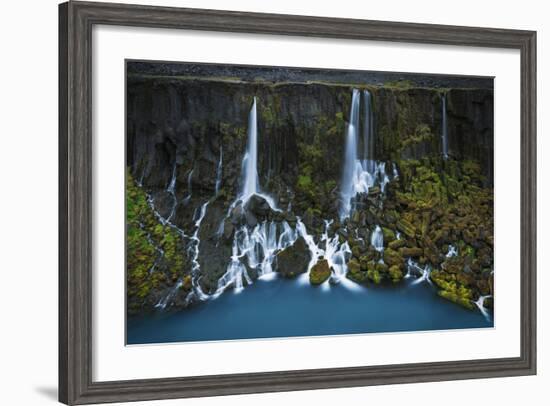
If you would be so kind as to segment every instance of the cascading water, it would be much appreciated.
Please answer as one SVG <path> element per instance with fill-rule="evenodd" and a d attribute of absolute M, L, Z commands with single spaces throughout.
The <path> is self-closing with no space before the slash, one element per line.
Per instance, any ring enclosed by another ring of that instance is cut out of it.
<path fill-rule="evenodd" d="M 491 298 L 493 296 L 491 295 L 480 295 L 477 301 L 474 301 L 474 303 L 480 311 L 485 318 L 486 320 L 490 320 L 490 316 L 489 311 L 484 305 L 485 299 Z"/>
<path fill-rule="evenodd" d="M 390 181 L 390 177 L 386 174 L 385 162 L 378 162 L 374 160 L 374 146 L 372 96 L 367 90 L 363 91 L 364 102 L 363 143 L 362 160 L 358 155 L 358 141 L 360 101 L 361 97 L 358 89 L 353 89 L 350 115 L 350 120 L 347 127 L 343 173 L 340 188 L 340 204 L 339 213 L 340 221 L 349 218 L 353 210 L 352 201 L 358 194 L 368 194 L 370 188 L 378 185 L 383 194 L 386 186 Z M 398 178 L 398 173 L 395 164 L 392 165 L 392 178 Z"/>
<path fill-rule="evenodd" d="M 191 238 L 190 244 L 187 251 L 191 254 L 192 269 L 192 282 L 194 290 L 200 300 L 204 300 L 208 297 L 202 290 L 199 283 L 198 279 L 198 275 L 200 268 L 200 264 L 198 260 L 199 256 L 200 242 L 199 234 L 202 221 L 206 213 L 207 207 L 209 203 L 208 201 L 201 206 L 201 207 L 197 218 L 194 225 L 195 226 L 195 230 Z"/>
<path fill-rule="evenodd" d="M 282 221 L 282 230 L 279 234 L 279 226 L 275 221 L 268 222 L 266 221 L 261 224 L 256 225 L 250 233 L 248 227 L 244 226 L 237 230 L 233 240 L 231 261 L 226 271 L 219 280 L 216 292 L 212 295 L 213 299 L 217 297 L 232 285 L 237 292 L 243 289 L 245 280 L 248 284 L 252 284 L 252 281 L 248 275 L 246 265 L 251 269 L 256 269 L 260 279 L 269 279 L 275 275 L 273 268 L 273 264 L 276 254 L 282 250 L 294 244 L 298 236 L 298 232 L 292 229 L 286 221 Z"/>
<path fill-rule="evenodd" d="M 189 173 L 188 176 L 187 180 L 188 192 L 186 197 L 184 198 L 183 202 L 186 206 L 188 204 L 192 196 L 192 178 L 194 170 L 194 168 L 192 168 Z"/>
<path fill-rule="evenodd" d="M 354 88 L 352 95 L 352 99 L 350 115 L 350 119 L 347 128 L 343 174 L 340 187 L 341 191 L 341 197 L 342 201 L 340 209 L 340 217 L 342 220 L 350 216 L 351 208 L 351 200 L 356 194 L 354 178 L 356 173 L 357 155 L 357 132 L 359 125 L 360 92 Z"/>
<path fill-rule="evenodd" d="M 247 148 L 242 161 L 242 174 L 241 191 L 232 208 L 239 200 L 243 206 L 254 195 L 259 196 L 266 200 L 272 210 L 279 211 L 272 197 L 261 191 L 257 167 L 257 161 L 258 155 L 257 151 L 258 145 L 257 116 L 257 104 L 256 97 L 254 97 L 252 106 L 248 116 Z"/>
<path fill-rule="evenodd" d="M 374 248 L 375 250 L 379 252 L 383 252 L 384 250 L 384 242 L 383 233 L 379 225 L 376 225 L 376 226 L 372 233 L 371 238 L 371 244 Z"/>
<path fill-rule="evenodd" d="M 257 114 L 256 97 L 254 97 L 248 120 L 248 135 L 246 152 L 243 158 L 242 171 L 243 169 L 243 180 L 242 189 L 240 197 L 243 202 L 245 202 L 253 195 L 258 193 L 259 187 L 259 179 L 257 169 Z"/>
<path fill-rule="evenodd" d="M 169 215 L 165 221 L 170 222 L 175 212 L 177 205 L 177 199 L 175 191 L 176 181 L 176 162 L 174 162 L 174 165 L 170 182 L 167 188 L 167 192 L 171 195 L 173 199 L 173 203 L 171 211 Z"/>
<path fill-rule="evenodd" d="M 159 309 L 165 310 L 167 306 L 169 306 L 175 298 L 179 290 L 183 284 L 183 282 L 180 278 L 175 285 L 171 288 L 167 295 L 166 295 L 154 306 L 157 308 L 161 308 Z"/>
<path fill-rule="evenodd" d="M 410 278 L 413 273 L 418 277 L 411 284 L 414 285 L 424 282 L 424 281 L 430 284 L 433 284 L 430 278 L 432 269 L 427 263 L 424 268 L 421 267 L 415 262 L 410 258 L 407 261 L 407 273 L 404 278 Z"/>
<path fill-rule="evenodd" d="M 202 205 L 199 210 L 195 212 L 194 218 L 195 218 L 194 226 L 195 230 L 193 234 L 189 239 L 189 243 L 187 249 L 188 254 L 191 259 L 191 279 L 193 288 L 186 300 L 187 302 L 192 295 L 196 295 L 200 300 L 205 300 L 209 297 L 202 290 L 198 281 L 198 275 L 200 268 L 200 263 L 198 262 L 200 243 L 199 233 L 201 224 L 204 218 L 209 201 L 208 201 Z M 167 305 L 170 305 L 175 298 L 179 288 L 183 285 L 183 280 L 181 277 L 175 286 L 157 303 L 156 307 L 163 309 L 165 309 Z M 181 230 L 182 237 L 187 237 Z"/>
<path fill-rule="evenodd" d="M 223 149 L 224 148 L 220 147 L 220 153 L 216 174 L 215 191 L 215 195 L 218 195 L 221 184 L 222 178 L 223 166 Z"/>
<path fill-rule="evenodd" d="M 333 221 L 325 220 L 325 228 L 318 245 L 314 240 L 313 236 L 309 234 L 304 223 L 298 217 L 297 221 L 296 230 L 305 241 L 310 253 L 310 260 L 306 273 L 301 274 L 298 280 L 301 285 L 309 284 L 309 274 L 314 265 L 321 259 L 327 260 L 331 273 L 330 282 L 334 283 L 338 283 L 351 290 L 358 290 L 363 288 L 346 278 L 348 270 L 347 263 L 351 254 L 351 250 L 347 241 L 341 243 L 338 235 L 329 238 L 329 229 Z M 328 280 L 322 285 L 325 290 L 331 286 Z"/>
<path fill-rule="evenodd" d="M 446 255 L 446 258 L 451 258 L 449 257 L 457 256 L 458 254 L 458 250 L 455 246 L 451 245 L 448 246 L 448 251 Z"/>
<path fill-rule="evenodd" d="M 446 96 L 444 93 L 442 96 L 442 136 L 441 134 L 442 142 L 442 154 L 444 159 L 448 159 L 448 132 L 447 117 Z"/>

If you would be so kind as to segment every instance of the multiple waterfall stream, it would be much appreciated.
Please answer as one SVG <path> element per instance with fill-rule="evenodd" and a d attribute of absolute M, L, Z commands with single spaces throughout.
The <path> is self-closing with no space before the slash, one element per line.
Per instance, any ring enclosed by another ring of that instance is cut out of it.
<path fill-rule="evenodd" d="M 257 270 L 258 280 L 270 281 L 275 277 L 276 258 L 278 253 L 294 245 L 298 238 L 304 238 L 310 257 L 306 272 L 301 274 L 298 279 L 299 284 L 309 283 L 310 270 L 323 258 L 328 262 L 331 272 L 330 279 L 322 283 L 322 291 L 337 283 L 351 290 L 365 289 L 347 278 L 348 264 L 352 251 L 347 241 L 342 241 L 337 233 L 331 232 L 332 219 L 324 219 L 324 230 L 318 241 L 308 230 L 302 219 L 297 218 L 294 227 L 286 221 L 264 221 L 252 226 L 243 223 L 234 232 L 226 270 L 218 281 L 216 291 L 208 293 L 201 288 L 199 255 L 201 243 L 200 236 L 201 225 L 211 200 L 204 202 L 195 209 L 193 229 L 188 235 L 172 223 L 178 203 L 176 192 L 177 167 L 174 161 L 171 179 L 165 190 L 172 198 L 173 203 L 166 218 L 159 214 L 153 198 L 149 196 L 148 202 L 160 223 L 175 228 L 185 241 L 192 268 L 191 277 L 192 288 L 186 301 L 197 299 L 201 301 L 216 299 L 230 288 L 237 294 L 254 283 L 247 269 Z M 388 183 L 399 176 L 396 165 L 391 162 L 391 174 L 386 173 L 386 162 L 375 161 L 375 137 L 373 133 L 373 100 L 369 91 L 353 89 L 349 118 L 346 130 L 338 215 L 340 222 L 345 225 L 355 211 L 358 199 L 365 197 L 376 187 L 383 196 Z M 247 203 L 255 196 L 265 201 L 273 212 L 281 212 L 274 198 L 262 189 L 258 172 L 258 132 L 257 101 L 254 96 L 249 113 L 246 150 L 243 156 L 239 193 L 229 208 L 218 229 L 217 239 L 223 234 L 225 220 L 238 208 L 245 210 Z M 422 267 L 409 258 L 406 264 L 407 273 L 404 279 L 413 278 L 413 285 L 425 282 L 430 284 L 431 267 L 427 264 Z M 380 226 L 376 224 L 370 232 L 370 244 L 380 255 L 379 262 L 383 264 L 384 235 Z M 184 281 L 180 278 L 173 287 L 168 290 L 155 306 L 160 309 L 169 309 Z M 447 135 L 446 98 L 443 94 L 442 99 L 442 152 L 444 159 L 448 158 Z M 223 151 L 221 147 L 216 169 L 215 190 L 214 198 L 218 195 L 223 176 Z M 192 179 L 195 168 L 191 168 L 187 176 L 187 193 L 181 202 L 186 206 L 190 203 L 192 195 Z M 481 296 L 474 304 L 487 319 L 489 314 L 483 303 L 489 296 Z M 447 257 L 458 255 L 456 247 L 449 246 Z M 401 235 L 396 231 L 398 240 Z M 365 241 L 357 236 L 357 240 Z"/>
<path fill-rule="evenodd" d="M 340 190 L 341 200 L 339 212 L 341 222 L 350 217 L 354 209 L 354 199 L 361 194 L 367 195 L 371 187 L 378 186 L 383 194 L 386 186 L 392 180 L 398 176 L 397 169 L 393 164 L 391 179 L 386 172 L 386 163 L 374 161 L 374 137 L 372 133 L 372 96 L 368 90 L 362 91 L 364 103 L 363 137 L 362 141 L 363 153 L 359 154 L 359 141 L 361 94 L 358 89 L 353 89 L 352 96 L 350 118 L 347 128 L 344 160 Z"/>

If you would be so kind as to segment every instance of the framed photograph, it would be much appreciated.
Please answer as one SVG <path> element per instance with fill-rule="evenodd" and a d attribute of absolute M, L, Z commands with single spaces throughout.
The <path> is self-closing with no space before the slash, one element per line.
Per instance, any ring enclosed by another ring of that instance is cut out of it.
<path fill-rule="evenodd" d="M 536 374 L 536 149 L 536 32 L 526 31 L 97 3 L 69 2 L 60 5 L 59 213 L 60 259 L 59 400 L 66 405 L 523 375 Z"/>

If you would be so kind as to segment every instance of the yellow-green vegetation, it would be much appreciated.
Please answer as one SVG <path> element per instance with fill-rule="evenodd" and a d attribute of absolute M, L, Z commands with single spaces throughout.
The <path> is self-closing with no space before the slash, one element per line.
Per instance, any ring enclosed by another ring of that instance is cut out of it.
<path fill-rule="evenodd" d="M 298 208 L 304 212 L 309 207 L 326 212 L 332 202 L 331 194 L 338 185 L 339 159 L 327 160 L 326 156 L 332 156 L 334 145 L 342 144 L 345 131 L 345 120 L 342 112 L 338 112 L 334 116 L 329 118 L 323 115 L 317 116 L 317 122 L 313 129 L 314 133 L 312 142 L 298 142 L 299 161 L 298 174 L 296 181 L 296 199 Z"/>
<path fill-rule="evenodd" d="M 326 281 L 330 277 L 331 273 L 328 261 L 326 259 L 322 259 L 317 262 L 313 267 L 310 272 L 309 278 L 312 285 L 319 285 Z"/>
<path fill-rule="evenodd" d="M 391 277 L 392 282 L 396 283 L 400 281 L 403 277 L 403 272 L 401 271 L 401 267 L 397 265 L 393 265 L 389 268 L 388 272 L 390 279 Z"/>
<path fill-rule="evenodd" d="M 379 271 L 375 269 L 368 269 L 367 274 L 368 279 L 377 284 L 378 284 L 381 282 L 382 278 Z"/>
<path fill-rule="evenodd" d="M 384 83 L 384 87 L 389 88 L 393 88 L 405 90 L 411 88 L 415 87 L 415 85 L 412 81 L 408 80 L 397 80 L 393 81 L 387 81 Z"/>
<path fill-rule="evenodd" d="M 437 292 L 441 296 L 471 310 L 472 310 L 476 307 L 472 301 L 473 295 L 473 291 L 459 282 L 451 280 L 446 280 L 446 277 L 440 271 L 433 271 L 431 275 L 432 281 L 441 289 Z"/>
<path fill-rule="evenodd" d="M 348 270 L 347 277 L 351 280 L 357 283 L 362 283 L 366 282 L 368 278 L 367 274 L 368 273 L 363 271 L 359 261 L 355 259 L 351 259 L 348 263 Z"/>
<path fill-rule="evenodd" d="M 163 225 L 158 221 L 148 203 L 146 194 L 137 184 L 127 169 L 126 176 L 126 236 L 127 281 L 128 311 L 137 311 L 154 289 L 160 288 L 165 285 L 169 286 L 174 284 L 179 278 L 184 276 L 185 260 L 183 243 L 180 236 L 171 227 Z M 190 289 L 190 279 L 185 279 L 182 288 Z"/>

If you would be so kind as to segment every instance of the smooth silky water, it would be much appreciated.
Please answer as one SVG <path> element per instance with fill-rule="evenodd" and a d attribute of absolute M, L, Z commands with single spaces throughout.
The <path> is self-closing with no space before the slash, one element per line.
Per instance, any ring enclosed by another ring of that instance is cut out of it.
<path fill-rule="evenodd" d="M 435 330 L 493 327 L 492 314 L 486 318 L 481 312 L 467 310 L 438 296 L 434 287 L 427 283 L 413 284 L 409 281 L 404 281 L 397 285 L 363 287 L 355 284 L 324 285 L 315 287 L 297 280 L 287 280 L 271 274 L 272 280 L 256 280 L 252 286 L 237 293 L 230 289 L 218 297 L 181 311 L 162 313 L 127 320 L 127 344 L 136 344 L 288 337 Z"/>

